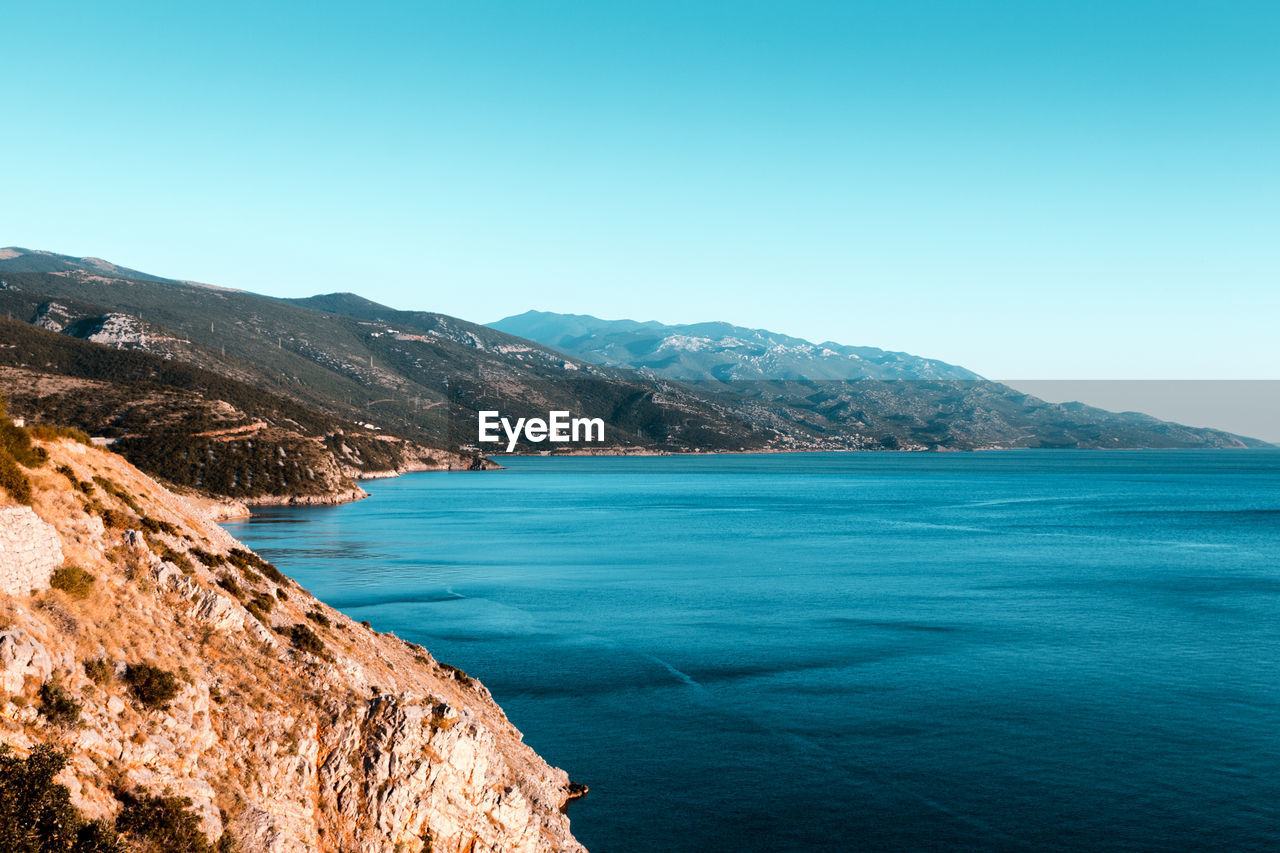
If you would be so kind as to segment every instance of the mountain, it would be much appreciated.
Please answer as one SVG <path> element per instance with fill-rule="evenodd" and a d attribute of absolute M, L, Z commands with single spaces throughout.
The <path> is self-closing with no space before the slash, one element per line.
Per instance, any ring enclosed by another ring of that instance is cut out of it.
<path fill-rule="evenodd" d="M 956 449 L 1020 447 L 1240 447 L 1261 444 L 1216 430 L 1192 429 L 1147 417 L 1044 402 L 944 362 L 870 348 L 811 343 L 784 335 L 717 324 L 677 327 L 536 314 L 508 321 L 537 341 L 433 312 L 398 310 L 349 293 L 282 299 L 141 273 L 102 261 L 12 248 L 0 250 L 0 392 L 11 396 L 13 412 L 36 422 L 63 422 L 105 439 L 143 469 L 172 485 L 257 503 L 345 500 L 361 495 L 356 479 L 411 470 L 490 467 L 481 454 L 506 447 L 477 443 L 478 411 L 495 410 L 514 420 L 561 410 L 606 422 L 606 442 L 559 445 L 556 452 L 676 452 L 735 450 Z M 517 452 L 544 452 L 548 445 L 521 440 Z"/>
<path fill-rule="evenodd" d="M 0 850 L 291 853 L 374 853 L 378 851 L 581 853 L 563 806 L 586 790 L 530 749 L 481 681 L 433 657 L 426 649 L 334 611 L 228 534 L 196 505 L 170 492 L 119 456 L 66 439 L 37 439 L 16 462 L 9 451 L 15 429 L 8 427 L 0 453 L 30 486 L 18 501 L 0 484 Z"/>
<path fill-rule="evenodd" d="M 610 446 L 658 451 L 764 448 L 776 435 L 678 383 L 586 363 L 519 338 L 445 315 L 400 311 L 345 293 L 292 301 L 140 274 L 99 261 L 6 248 L 0 275 L 0 315 L 11 318 L 0 339 L 1 390 L 10 394 L 14 412 L 37 421 L 61 421 L 118 441 L 115 446 L 146 470 L 172 483 L 257 502 L 338 499 L 359 495 L 349 478 L 437 467 L 484 467 L 476 442 L 478 410 L 495 409 L 512 418 L 546 416 L 552 409 L 605 419 Z M 521 450 L 541 450 L 543 445 L 522 443 Z"/>
<path fill-rule="evenodd" d="M 1252 447 L 1267 443 L 1217 430 L 1191 428 L 1136 413 L 1114 413 L 1076 403 L 1051 404 L 949 363 L 898 352 L 826 342 L 818 344 L 770 331 L 715 322 L 678 325 L 531 311 L 494 322 L 491 327 L 527 337 L 570 355 L 602 365 L 633 368 L 647 375 L 680 381 L 701 394 L 735 402 L 734 412 L 777 431 L 781 447 L 923 448 L 954 449 L 1037 447 L 1086 448 L 1145 447 Z"/>
<path fill-rule="evenodd" d="M 762 380 L 819 381 L 873 379 L 979 379 L 972 371 L 936 360 L 870 347 L 848 346 L 828 341 L 820 344 L 766 330 L 741 327 L 721 322 L 675 325 L 627 320 L 608 321 L 591 316 L 530 311 L 491 323 L 490 327 L 539 342 L 592 363 L 631 368 L 676 380 L 735 382 Z"/>
<path fill-rule="evenodd" d="M 17 247 L 0 248 L 0 275 L 6 272 L 71 272 L 142 281 L 173 281 L 119 266 L 99 258 L 67 256 L 47 251 L 33 250 Z"/>

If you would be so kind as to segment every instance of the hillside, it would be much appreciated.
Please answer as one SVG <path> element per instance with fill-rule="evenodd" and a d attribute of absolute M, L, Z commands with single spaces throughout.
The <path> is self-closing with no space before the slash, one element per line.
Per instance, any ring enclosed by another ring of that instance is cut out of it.
<path fill-rule="evenodd" d="M 605 418 L 611 445 L 669 451 L 766 446 L 773 435 L 680 385 L 572 359 L 531 342 L 461 320 L 427 312 L 400 312 L 347 293 L 294 301 L 161 279 L 139 280 L 105 275 L 96 264 L 77 264 L 79 260 L 60 255 L 62 268 L 49 272 L 22 272 L 19 254 L 0 273 L 0 312 L 30 323 L 44 323 L 67 337 L 94 330 L 101 342 L 191 364 L 296 402 L 351 425 L 367 424 L 384 433 L 455 451 L 476 441 L 476 411 L 495 408 L 514 417 L 544 416 L 552 408 Z M 52 264 L 47 254 L 38 254 L 31 265 L 44 268 Z"/>
<path fill-rule="evenodd" d="M 804 447 L 820 444 L 858 448 L 959 449 L 1042 447 L 1067 448 L 1257 447 L 1267 443 L 1217 430 L 1187 427 L 1136 413 L 1114 413 L 1076 403 L 1052 404 L 981 377 L 965 368 L 909 354 L 828 342 L 819 344 L 765 330 L 715 323 L 678 325 L 531 311 L 492 323 L 493 328 L 520 334 L 575 357 L 603 365 L 624 367 L 684 384 L 700 395 L 735 401 L 738 414 L 780 432 L 779 446 Z"/>
<path fill-rule="evenodd" d="M 383 471 L 482 466 L 478 455 L 498 448 L 477 443 L 477 411 L 494 409 L 511 418 L 544 417 L 553 409 L 606 421 L 606 444 L 559 444 L 557 452 L 672 452 L 742 450 L 1159 447 L 1243 447 L 1263 444 L 1216 430 L 1195 429 L 1133 413 L 1112 413 L 1084 406 L 1050 404 L 938 360 L 864 347 L 812 343 L 776 333 L 715 323 L 678 326 L 533 313 L 499 322 L 536 340 L 426 311 L 400 311 L 347 292 L 290 300 L 148 276 L 141 278 L 103 261 L 7 249 L 0 265 L 0 313 L 64 340 L 121 351 L 240 383 L 237 397 L 196 389 L 205 400 L 190 398 L 187 379 L 166 380 L 162 401 L 137 375 L 93 368 L 94 357 L 49 359 L 10 342 L 7 363 L 26 372 L 4 376 L 17 414 L 72 422 L 97 435 L 106 427 L 130 432 L 119 448 L 147 470 L 180 484 L 251 500 L 339 499 L 357 494 L 345 480 Z M 86 398 L 111 401 L 108 406 L 75 406 L 79 391 L 67 387 L 50 397 L 37 389 L 58 386 L 49 376 L 95 381 Z M 240 403 L 251 388 L 271 402 Z M 517 452 L 542 452 L 548 445 L 522 442 Z M 195 409 L 191 426 L 181 425 L 183 407 Z M 170 377 L 173 371 L 152 366 L 155 376 Z M 255 428 L 255 438 L 228 431 Z M 223 402 L 237 411 L 221 418 Z"/>
<path fill-rule="evenodd" d="M 355 480 L 413 470 L 481 468 L 482 460 L 373 432 L 315 411 L 291 399 L 187 363 L 141 350 L 113 348 L 0 317 L 0 388 L 6 392 L 12 412 L 36 422 L 65 424 L 101 437 L 138 466 L 167 482 L 250 503 L 315 503 L 363 496 Z"/>
<path fill-rule="evenodd" d="M 83 272 L 139 281 L 172 281 L 160 277 L 116 265 L 100 258 L 88 257 L 74 257 L 41 250 L 32 250 L 19 247 L 7 247 L 0 250 L 0 275 L 6 272 Z"/>
<path fill-rule="evenodd" d="M 353 621 L 320 602 L 216 526 L 196 506 L 171 493 L 116 455 L 65 439 L 36 441 L 46 460 L 21 469 L 32 485 L 27 507 L 0 491 L 0 849 L 26 850 L 284 853 L 580 851 L 561 808 L 583 790 L 531 751 L 480 682 L 433 658 L 425 649 Z"/>

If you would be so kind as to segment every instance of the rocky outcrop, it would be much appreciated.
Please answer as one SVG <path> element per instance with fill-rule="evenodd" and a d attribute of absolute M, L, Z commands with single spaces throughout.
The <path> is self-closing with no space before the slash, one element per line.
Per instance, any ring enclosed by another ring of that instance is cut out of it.
<path fill-rule="evenodd" d="M 58 332 L 77 319 L 78 315 L 59 303 L 51 301 L 47 301 L 39 306 L 31 320 L 34 325 L 51 331 Z"/>
<path fill-rule="evenodd" d="M 54 671 L 55 662 L 47 649 L 22 628 L 0 632 L 0 688 L 7 693 L 17 693 L 32 684 L 37 686 L 44 683 Z"/>
<path fill-rule="evenodd" d="M 21 756 L 42 742 L 57 741 L 70 750 L 72 760 L 59 779 L 85 816 L 110 818 L 121 809 L 119 792 L 142 790 L 186 797 L 210 841 L 231 837 L 243 853 L 472 853 L 580 851 L 562 807 L 576 792 L 567 775 L 532 752 L 481 683 L 435 660 L 425 649 L 350 620 L 317 600 L 210 522 L 206 511 L 167 491 L 112 453 L 50 442 L 51 465 L 31 472 L 37 509 L 68 559 L 94 575 L 93 594 L 80 600 L 52 588 L 35 594 L 27 587 L 0 596 L 0 740 Z M 40 686 L 52 681 L 82 705 L 78 723 L 51 722 L 41 711 Z M 163 702 L 147 700 L 125 675 L 144 663 L 171 675 L 174 694 Z M 25 513 L 0 513 L 0 536 L 30 528 Z M 97 481 L 90 494 L 73 489 L 67 472 L 82 484 Z M 107 510 L 114 525 L 104 528 L 98 515 Z"/>
<path fill-rule="evenodd" d="M 141 322 L 135 317 L 120 313 L 110 313 L 85 321 L 76 331 L 76 336 L 90 341 L 120 348 L 145 347 L 147 342 L 146 332 Z"/>
<path fill-rule="evenodd" d="M 241 499 L 244 504 L 252 506 L 313 506 L 332 505 L 353 502 L 368 497 L 368 492 L 358 487 L 346 489 L 337 488 L 330 492 L 321 494 L 287 495 L 265 495 Z"/>
<path fill-rule="evenodd" d="M 41 520 L 29 507 L 1 507 L 0 512 L 0 593 L 15 595 L 48 588 L 51 573 L 64 562 L 61 543 L 55 527 Z"/>

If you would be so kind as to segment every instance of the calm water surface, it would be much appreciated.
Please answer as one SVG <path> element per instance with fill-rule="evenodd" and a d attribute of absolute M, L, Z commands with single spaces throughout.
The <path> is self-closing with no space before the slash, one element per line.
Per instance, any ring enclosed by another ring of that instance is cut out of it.
<path fill-rule="evenodd" d="M 227 528 L 322 598 L 352 616 L 416 642 L 482 679 L 537 751 L 592 789 L 570 812 L 575 834 L 593 851 L 1280 849 L 1280 451 L 1162 452 L 1029 451 L 989 454 L 826 454 L 643 458 L 511 458 L 501 472 L 414 475 L 368 484 L 372 499 L 336 508 L 270 509 Z"/>

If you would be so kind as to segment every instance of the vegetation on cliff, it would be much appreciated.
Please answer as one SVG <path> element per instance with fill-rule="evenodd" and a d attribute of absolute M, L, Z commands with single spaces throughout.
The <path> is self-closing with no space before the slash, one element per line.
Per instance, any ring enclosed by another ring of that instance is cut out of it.
<path fill-rule="evenodd" d="M 110 822 L 105 820 L 88 821 L 71 802 L 68 788 L 54 779 L 66 766 L 69 755 L 48 743 L 35 746 L 27 757 L 21 758 L 12 754 L 7 744 L 0 744 L 0 849 L 9 853 L 49 853 L 54 850 L 72 853 L 124 853 L 126 848 Z"/>
<path fill-rule="evenodd" d="M 0 744 L 0 849 L 8 853 L 186 853 L 234 853 L 238 848 L 231 834 L 225 831 L 215 844 L 208 841 L 188 798 L 124 791 L 119 794 L 121 809 L 113 821 L 104 819 L 88 820 L 72 802 L 69 789 L 55 780 L 69 764 L 69 753 L 47 743 L 34 747 L 25 759 L 12 755 L 7 744 Z"/>
<path fill-rule="evenodd" d="M 24 470 L 31 489 L 31 511 L 57 534 L 60 564 L 0 595 L 0 745 L 0 842 L 0 850 L 171 851 L 266 853 L 335 853 L 433 849 L 437 853 L 579 850 L 561 808 L 574 792 L 566 775 L 532 753 L 479 682 L 435 661 L 425 649 L 346 618 L 309 595 L 266 560 L 237 543 L 198 508 L 142 474 L 119 455 L 62 438 L 34 438 L 29 450 L 46 464 Z"/>
<path fill-rule="evenodd" d="M 145 352 L 110 348 L 0 317 L 0 337 L 10 345 L 0 348 L 0 381 L 17 407 L 44 435 L 69 435 L 86 440 L 88 432 L 113 442 L 112 447 L 144 470 L 173 484 L 236 499 L 325 499 L 357 492 L 356 476 L 415 468 L 472 467 L 476 460 L 411 442 L 374 434 L 270 392 L 212 372 Z M 0 429 L 0 445 L 27 438 L 5 419 Z M 20 482 L 0 450 L 0 484 Z M 49 427 L 52 423 L 73 425 L 71 430 Z"/>
<path fill-rule="evenodd" d="M 19 503 L 28 505 L 32 502 L 31 481 L 23 469 L 39 467 L 47 461 L 47 454 L 40 447 L 33 445 L 29 430 L 16 425 L 8 415 L 4 396 L 0 394 L 0 488 L 9 494 L 11 498 Z"/>

